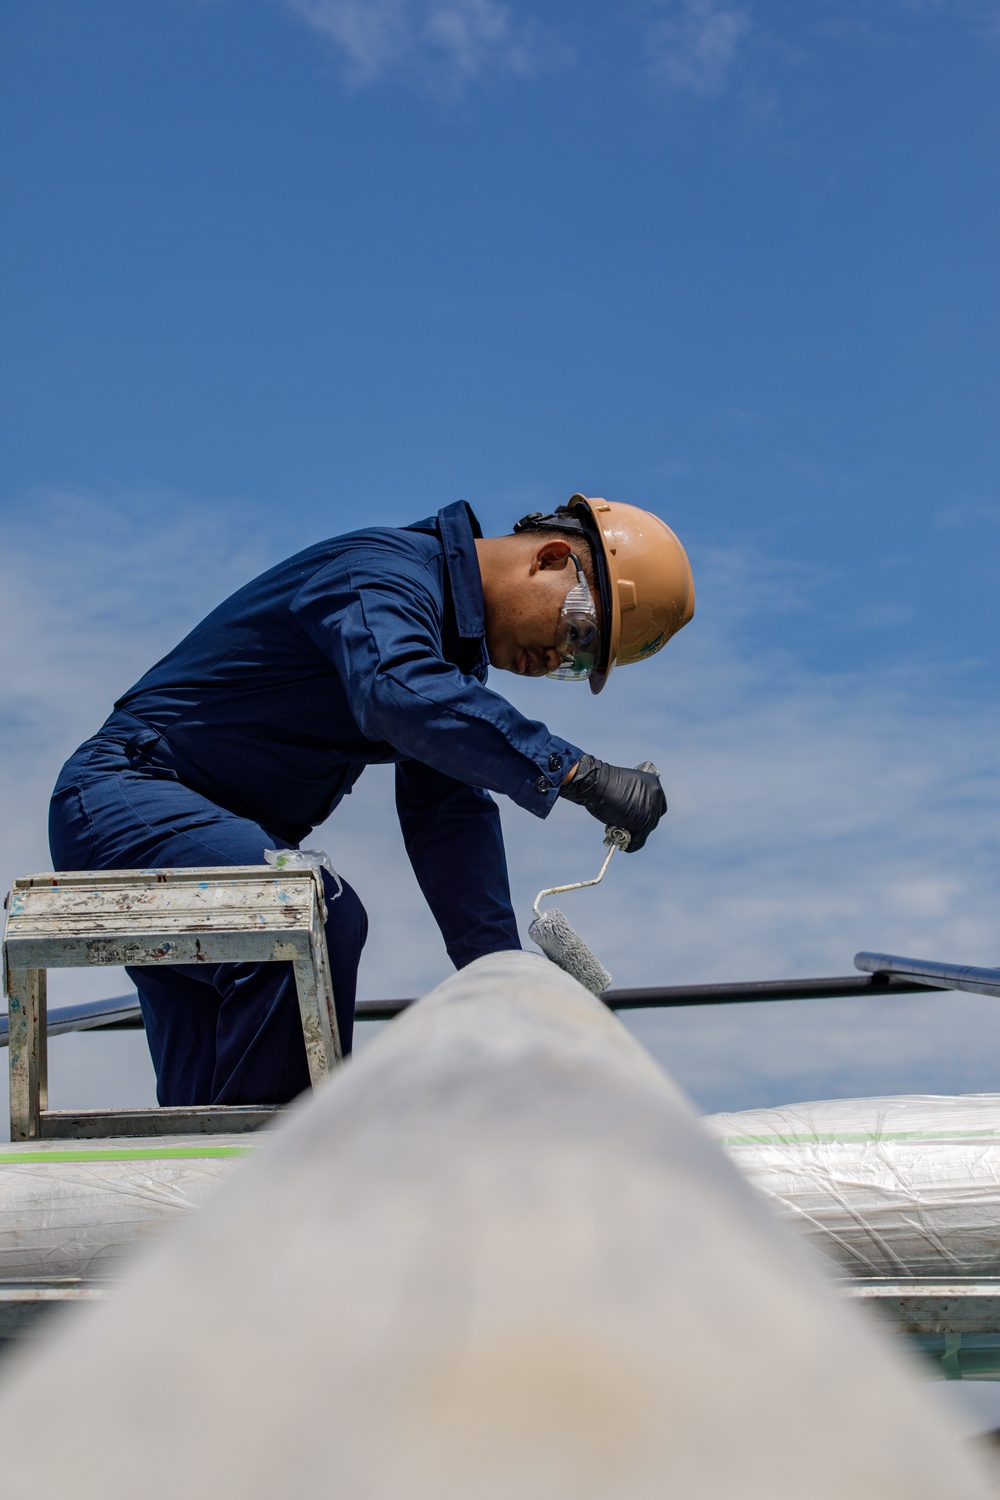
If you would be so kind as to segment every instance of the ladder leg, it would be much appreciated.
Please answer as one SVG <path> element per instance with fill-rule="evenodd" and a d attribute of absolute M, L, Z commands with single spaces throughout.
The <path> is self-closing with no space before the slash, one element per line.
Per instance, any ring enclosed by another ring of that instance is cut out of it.
<path fill-rule="evenodd" d="M 311 1084 L 315 1087 L 341 1061 L 342 1057 L 325 936 L 318 907 L 314 912 L 310 936 L 310 958 L 294 961 L 294 970 Z"/>
<path fill-rule="evenodd" d="M 11 1140 L 39 1139 L 40 1133 L 40 1111 L 47 1096 L 47 1037 L 45 1033 L 46 995 L 46 971 L 42 969 L 12 969 L 8 972 L 9 1020 L 10 1118 Z"/>
<path fill-rule="evenodd" d="M 343 1061 L 343 1053 L 339 1032 L 325 930 L 322 920 L 317 917 L 310 935 L 310 943 L 318 994 L 319 1008 L 325 1015 L 326 1025 L 324 1029 L 329 1032 L 328 1051 L 330 1069 Z"/>
<path fill-rule="evenodd" d="M 48 1043 L 47 1020 L 47 970 L 34 971 L 38 974 L 37 997 L 37 1042 L 38 1064 L 38 1106 L 40 1114 L 48 1110 Z M 40 1120 L 38 1134 L 41 1134 Z"/>

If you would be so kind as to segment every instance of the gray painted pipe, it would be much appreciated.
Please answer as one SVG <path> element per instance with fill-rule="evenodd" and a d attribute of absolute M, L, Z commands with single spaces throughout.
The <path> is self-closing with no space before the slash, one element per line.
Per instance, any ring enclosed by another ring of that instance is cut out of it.
<path fill-rule="evenodd" d="M 74 1500 L 271 1500 L 278 1495 L 304 1500 L 738 1500 L 984 1500 L 991 1490 L 921 1399 L 913 1375 L 863 1313 L 842 1303 L 811 1260 L 709 1138 L 674 1085 L 601 1003 L 539 955 L 508 953 L 479 960 L 432 992 L 273 1128 L 202 1212 L 173 1229 L 103 1306 L 70 1313 L 42 1347 L 11 1358 L 0 1386 L 0 1497 L 72 1496 Z"/>

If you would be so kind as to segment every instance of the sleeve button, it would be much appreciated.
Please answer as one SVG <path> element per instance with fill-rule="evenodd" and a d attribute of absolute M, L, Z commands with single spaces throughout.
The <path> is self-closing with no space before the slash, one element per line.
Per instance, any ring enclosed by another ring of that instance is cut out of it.
<path fill-rule="evenodd" d="M 540 776 L 535 783 L 535 790 L 540 794 L 548 794 L 552 788 L 549 780 L 544 776 Z"/>
<path fill-rule="evenodd" d="M 548 764 L 550 771 L 556 772 L 562 769 L 563 765 L 563 758 L 559 754 L 553 753 L 549 755 Z"/>

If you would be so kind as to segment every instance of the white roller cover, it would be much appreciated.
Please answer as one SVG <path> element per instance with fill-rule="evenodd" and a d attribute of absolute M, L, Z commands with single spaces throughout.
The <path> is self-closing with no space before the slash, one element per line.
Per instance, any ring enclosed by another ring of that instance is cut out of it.
<path fill-rule="evenodd" d="M 705 1125 L 747 1177 L 779 1208 L 784 1217 L 845 1271 L 856 1277 L 1000 1277 L 1000 1095 L 970 1095 L 957 1097 L 917 1096 L 825 1101 L 705 1117 Z"/>
<path fill-rule="evenodd" d="M 103 1279 L 114 1275 L 131 1247 L 203 1203 L 243 1154 L 253 1149 L 244 1135 L 207 1138 L 202 1135 L 188 1138 L 22 1143 L 0 1146 L 0 1282 L 61 1278 Z"/>

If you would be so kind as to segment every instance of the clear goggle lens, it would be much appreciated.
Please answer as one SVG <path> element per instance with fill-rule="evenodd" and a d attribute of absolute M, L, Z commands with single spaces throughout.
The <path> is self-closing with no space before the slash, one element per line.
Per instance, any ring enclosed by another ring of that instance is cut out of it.
<path fill-rule="evenodd" d="M 600 653 L 600 633 L 595 603 L 578 558 L 575 554 L 570 554 L 577 571 L 577 582 L 569 591 L 563 603 L 557 628 L 555 646 L 562 659 L 561 664 L 546 674 L 550 679 L 564 681 L 586 681 L 596 666 Z"/>

